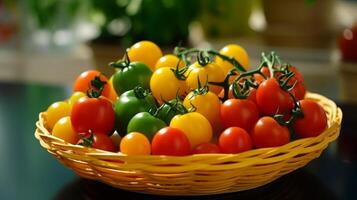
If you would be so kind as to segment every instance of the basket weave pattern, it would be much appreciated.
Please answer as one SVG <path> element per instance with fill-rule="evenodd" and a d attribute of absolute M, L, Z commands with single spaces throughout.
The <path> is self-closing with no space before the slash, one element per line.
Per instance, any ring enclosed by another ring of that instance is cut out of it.
<path fill-rule="evenodd" d="M 327 146 L 339 136 L 342 112 L 332 101 L 318 94 L 308 93 L 306 99 L 311 99 L 321 104 L 327 113 L 329 128 L 317 137 L 296 140 L 280 147 L 257 149 L 237 154 L 201 154 L 181 157 L 163 156 L 129 156 L 118 153 L 112 153 L 67 143 L 62 140 L 51 135 L 46 128 L 45 113 L 40 113 L 39 120 L 36 124 L 35 136 L 40 142 L 41 146 L 54 156 L 62 163 L 73 170 L 81 177 L 97 180 L 118 188 L 143 193 L 169 195 L 201 195 L 233 192 L 247 190 L 261 186 L 305 165 L 312 160 L 318 157 Z"/>

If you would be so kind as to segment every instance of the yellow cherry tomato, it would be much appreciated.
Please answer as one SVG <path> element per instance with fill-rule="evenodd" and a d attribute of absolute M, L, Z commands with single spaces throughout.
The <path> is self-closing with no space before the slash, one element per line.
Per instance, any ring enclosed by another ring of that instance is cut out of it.
<path fill-rule="evenodd" d="M 109 79 L 108 83 L 110 87 L 109 96 L 108 94 L 108 99 L 113 103 L 115 103 L 117 101 L 118 97 L 118 96 L 113 86 L 113 76 Z"/>
<path fill-rule="evenodd" d="M 158 69 L 164 67 L 170 67 L 175 68 L 179 63 L 179 68 L 185 67 L 184 66 L 184 62 L 179 59 L 176 55 L 170 54 L 169 54 L 162 56 L 156 63 L 155 68 Z"/>
<path fill-rule="evenodd" d="M 54 126 L 52 131 L 52 135 L 62 139 L 67 142 L 72 144 L 76 144 L 79 140 L 80 139 L 78 134 L 73 130 L 70 118 L 68 115 L 67 117 L 63 117 L 59 120 L 57 122 Z"/>
<path fill-rule="evenodd" d="M 249 70 L 250 68 L 250 62 L 249 57 L 245 49 L 238 45 L 234 44 L 230 44 L 225 46 L 220 50 L 220 53 L 226 56 L 235 58 L 246 70 Z M 215 61 L 217 65 L 221 67 L 225 75 L 232 69 L 233 69 L 233 65 L 217 56 Z"/>
<path fill-rule="evenodd" d="M 171 68 L 167 67 L 163 67 L 156 70 L 153 74 L 150 80 L 150 88 L 154 97 L 160 102 L 158 103 L 163 103 L 163 101 L 167 101 L 171 100 L 175 98 L 177 94 L 182 97 L 186 95 L 188 90 L 188 87 L 185 80 L 181 80 L 176 77 L 175 72 L 173 72 Z"/>
<path fill-rule="evenodd" d="M 154 43 L 150 41 L 141 41 L 136 43 L 129 49 L 128 54 L 129 58 L 131 62 L 135 61 L 139 61 L 144 63 L 149 66 L 152 71 L 154 71 L 156 62 L 162 57 L 162 52 L 160 48 Z"/>
<path fill-rule="evenodd" d="M 209 121 L 201 114 L 197 112 L 192 112 L 181 115 L 177 115 L 172 119 L 170 123 L 170 127 L 171 127 L 177 128 L 183 131 L 189 140 L 192 148 L 193 148 L 200 144 L 210 142 L 212 138 L 212 128 Z"/>
<path fill-rule="evenodd" d="M 70 114 L 71 108 L 69 104 L 69 103 L 62 101 L 60 102 L 56 102 L 49 106 L 46 112 L 46 126 L 50 129 L 48 130 L 52 130 L 57 121 L 63 117 L 71 115 Z"/>
<path fill-rule="evenodd" d="M 86 96 L 87 95 L 83 92 L 77 91 L 78 92 L 74 92 L 70 98 L 68 100 L 69 105 L 72 107 L 74 104 L 75 103 L 82 97 Z"/>
<path fill-rule="evenodd" d="M 206 82 L 208 77 L 208 82 L 221 82 L 225 79 L 225 75 L 220 67 L 218 66 L 214 63 L 210 63 L 204 66 L 202 66 L 197 62 L 193 63 L 188 69 L 186 73 L 187 77 L 186 82 L 190 89 L 194 89 L 198 88 L 198 77 L 203 86 Z M 209 85 L 209 90 L 216 94 L 219 94 L 222 88 L 218 86 L 213 85 Z"/>
<path fill-rule="evenodd" d="M 135 132 L 131 132 L 122 138 L 120 145 L 120 152 L 129 155 L 150 155 L 151 151 L 151 146 L 149 141 L 147 137 L 141 133 Z"/>
<path fill-rule="evenodd" d="M 221 103 L 217 95 L 212 92 L 208 91 L 201 94 L 191 91 L 185 98 L 183 102 L 183 104 L 187 109 L 191 109 L 193 108 L 197 109 L 195 111 L 201 114 L 208 119 L 215 133 L 216 132 L 220 132 L 222 128 L 222 126 L 220 116 L 220 111 Z"/>

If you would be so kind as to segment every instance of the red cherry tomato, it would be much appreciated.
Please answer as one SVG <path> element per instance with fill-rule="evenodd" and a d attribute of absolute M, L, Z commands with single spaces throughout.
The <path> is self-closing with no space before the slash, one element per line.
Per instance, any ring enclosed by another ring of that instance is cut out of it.
<path fill-rule="evenodd" d="M 309 100 L 303 100 L 299 101 L 304 117 L 296 120 L 294 125 L 293 127 L 296 135 L 303 138 L 310 137 L 314 137 L 320 135 L 327 127 L 328 126 L 326 113 L 322 107 L 317 103 L 313 101 Z"/>
<path fill-rule="evenodd" d="M 290 79 L 289 84 L 293 85 L 296 81 L 296 84 L 292 90 L 291 91 L 291 92 L 295 97 L 297 100 L 301 100 L 304 99 L 306 91 L 306 90 L 305 86 L 304 81 L 301 74 L 296 67 L 292 66 L 290 66 L 289 69 L 290 70 L 294 72 L 294 76 Z"/>
<path fill-rule="evenodd" d="M 152 149 L 151 151 L 153 155 L 163 155 L 178 156 L 182 156 L 189 155 L 191 152 L 191 145 L 186 135 L 179 129 L 170 127 L 167 127 L 160 129 L 154 136 L 152 140 Z"/>
<path fill-rule="evenodd" d="M 271 116 L 277 113 L 282 114 L 288 113 L 294 106 L 294 102 L 292 97 L 285 91 L 280 87 L 276 79 L 267 79 L 260 84 L 257 90 L 256 95 L 257 104 L 259 108 L 263 113 L 267 115 L 271 115 Z"/>
<path fill-rule="evenodd" d="M 244 129 L 249 132 L 259 118 L 259 110 L 254 102 L 253 102 L 249 100 L 233 99 L 229 99 L 223 103 L 221 107 L 221 113 L 220 111 L 222 121 L 224 128 L 235 127 L 240 127 Z"/>
<path fill-rule="evenodd" d="M 99 76 L 101 81 L 106 81 L 107 83 L 107 84 L 104 85 L 104 88 L 102 92 L 102 96 L 108 97 L 109 99 L 110 95 L 110 91 L 111 89 L 109 84 L 108 83 L 108 79 L 107 77 L 106 77 L 100 72 L 96 70 L 89 70 L 80 74 L 75 81 L 73 91 L 76 92 L 78 91 L 86 93 L 90 88 L 91 84 L 91 81 L 97 76 Z"/>
<path fill-rule="evenodd" d="M 251 139 L 249 135 L 244 129 L 237 127 L 231 127 L 223 131 L 219 138 L 219 146 L 223 154 L 224 153 L 238 153 L 246 151 L 252 149 L 252 143 Z"/>
<path fill-rule="evenodd" d="M 114 127 L 115 114 L 112 106 L 111 102 L 105 98 L 101 97 L 97 98 L 82 97 L 73 105 L 71 115 L 71 120 L 73 128 L 76 132 L 81 133 L 89 132 L 90 131 L 96 133 L 107 133 L 105 134 L 111 133 Z"/>
<path fill-rule="evenodd" d="M 251 135 L 255 149 L 256 148 L 273 147 L 280 146 L 286 144 L 290 142 L 290 134 L 288 128 L 279 124 L 274 118 L 267 116 L 263 116 L 265 117 L 260 118 L 255 125 L 252 130 Z"/>
<path fill-rule="evenodd" d="M 192 152 L 194 154 L 202 154 L 217 153 L 221 153 L 221 152 L 219 148 L 216 144 L 210 143 L 203 143 L 199 145 L 194 148 Z"/>
<path fill-rule="evenodd" d="M 92 147 L 98 149 L 104 150 L 107 151 L 116 152 L 117 150 L 117 149 L 110 137 L 106 135 L 101 133 L 96 133 L 98 134 L 94 134 L 93 139 Z"/>

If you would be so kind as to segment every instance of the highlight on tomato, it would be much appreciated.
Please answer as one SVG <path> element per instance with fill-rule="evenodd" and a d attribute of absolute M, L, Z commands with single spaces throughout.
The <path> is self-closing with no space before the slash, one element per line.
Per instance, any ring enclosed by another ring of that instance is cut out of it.
<path fill-rule="evenodd" d="M 181 130 L 177 128 L 170 127 L 166 127 L 161 129 L 154 135 L 152 142 L 152 150 L 151 150 L 153 155 L 158 155 L 179 156 L 185 156 L 190 154 L 191 152 L 191 146 L 190 142 L 185 133 Z"/>

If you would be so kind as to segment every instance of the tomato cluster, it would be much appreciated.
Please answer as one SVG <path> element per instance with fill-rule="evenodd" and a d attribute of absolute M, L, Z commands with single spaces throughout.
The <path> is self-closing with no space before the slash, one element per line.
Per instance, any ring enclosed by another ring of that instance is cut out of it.
<path fill-rule="evenodd" d="M 281 61 L 274 51 L 266 56 L 263 52 L 260 65 L 255 69 L 250 70 L 250 64 L 248 54 L 241 46 L 233 44 L 225 46 L 220 51 L 182 48 L 178 47 L 174 49 L 174 54 L 163 55 L 159 47 L 150 41 L 140 41 L 128 49 L 123 59 L 110 63 L 109 66 L 116 68 L 116 72 L 109 78 L 95 70 L 83 72 L 74 82 L 74 93 L 67 101 L 57 102 L 51 105 L 46 112 L 46 125 L 53 135 L 73 144 L 79 144 L 89 147 L 131 155 L 162 155 L 181 156 L 205 153 L 239 153 L 255 148 L 263 148 L 280 146 L 289 143 L 292 139 L 318 136 L 328 127 L 326 112 L 318 103 L 304 98 L 306 91 L 303 79 L 297 68 Z"/>

